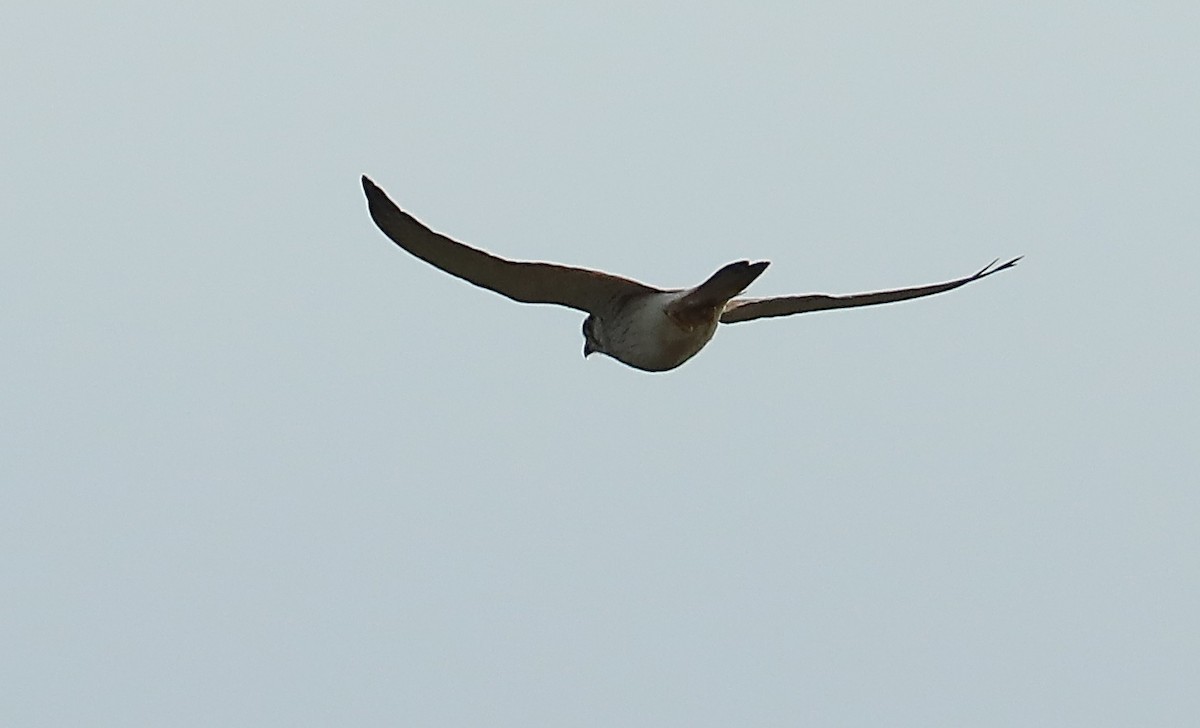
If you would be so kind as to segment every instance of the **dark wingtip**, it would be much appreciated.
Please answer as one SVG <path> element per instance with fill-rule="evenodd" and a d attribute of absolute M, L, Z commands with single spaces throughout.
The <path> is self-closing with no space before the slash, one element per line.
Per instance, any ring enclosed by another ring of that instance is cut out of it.
<path fill-rule="evenodd" d="M 1007 269 L 1015 266 L 1024 256 L 1022 255 L 1012 259 L 994 268 L 994 269 L 989 272 L 992 273 Z"/>
<path fill-rule="evenodd" d="M 364 174 L 361 178 L 362 186 L 369 206 L 374 214 L 379 211 L 397 207 L 390 200 L 385 192 L 368 177 Z"/>
<path fill-rule="evenodd" d="M 992 261 L 987 265 L 978 271 L 972 278 L 976 279 L 988 276 L 992 274 L 1015 266 L 1019 260 L 1023 260 L 1023 255 L 1012 259 L 1000 265 L 996 265 L 1000 259 L 998 258 Z"/>

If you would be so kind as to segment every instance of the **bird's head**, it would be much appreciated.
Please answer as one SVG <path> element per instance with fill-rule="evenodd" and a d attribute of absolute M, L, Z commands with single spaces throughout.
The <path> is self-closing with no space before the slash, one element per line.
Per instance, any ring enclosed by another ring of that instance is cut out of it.
<path fill-rule="evenodd" d="M 582 331 L 585 341 L 583 352 L 585 358 L 595 352 L 603 352 L 603 347 L 598 337 L 599 322 L 594 315 L 590 315 L 583 321 Z"/>

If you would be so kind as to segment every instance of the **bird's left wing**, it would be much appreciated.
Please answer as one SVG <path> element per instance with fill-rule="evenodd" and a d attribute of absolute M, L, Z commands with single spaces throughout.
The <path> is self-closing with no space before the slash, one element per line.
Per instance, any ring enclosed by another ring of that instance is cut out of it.
<path fill-rule="evenodd" d="M 766 298 L 746 299 L 735 299 L 728 302 L 719 321 L 723 323 L 733 323 L 761 318 L 774 317 L 832 309 L 885 304 L 932 295 L 952 290 L 1014 266 L 1022 257 L 1018 257 L 996 266 L 998 259 L 971 276 L 941 283 L 918 287 L 845 295 L 812 294 Z"/>
<path fill-rule="evenodd" d="M 600 311 L 622 296 L 659 291 L 636 281 L 598 271 L 549 263 L 509 260 L 466 245 L 432 230 L 398 207 L 367 177 L 363 175 L 362 182 L 371 216 L 382 232 L 404 250 L 452 275 L 520 302 L 529 303 L 556 304 L 591 313 Z"/>

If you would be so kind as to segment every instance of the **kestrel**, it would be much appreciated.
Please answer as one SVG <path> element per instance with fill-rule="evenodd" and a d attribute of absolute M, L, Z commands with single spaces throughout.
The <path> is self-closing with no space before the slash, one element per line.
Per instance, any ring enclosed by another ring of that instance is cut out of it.
<path fill-rule="evenodd" d="M 737 261 L 724 266 L 703 283 L 691 289 L 661 289 L 603 272 L 543 262 L 511 261 L 468 246 L 433 231 L 397 207 L 378 186 L 365 176 L 361 179 L 372 218 L 383 233 L 404 250 L 454 276 L 522 303 L 558 304 L 588 313 L 583 325 L 584 356 L 599 352 L 637 369 L 654 372 L 675 369 L 699 352 L 712 338 L 719 324 L 832 309 L 884 304 L 946 292 L 1014 266 L 1022 258 L 1018 257 L 997 266 L 999 258 L 974 274 L 951 281 L 919 287 L 846 295 L 809 294 L 764 298 L 736 298 L 768 267 L 768 262 Z"/>

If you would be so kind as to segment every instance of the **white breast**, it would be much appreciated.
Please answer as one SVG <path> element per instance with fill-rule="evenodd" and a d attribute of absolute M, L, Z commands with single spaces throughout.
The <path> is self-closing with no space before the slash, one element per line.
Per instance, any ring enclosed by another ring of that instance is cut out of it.
<path fill-rule="evenodd" d="M 666 306 L 682 296 L 685 292 L 665 292 L 640 299 L 623 309 L 620 314 L 603 322 L 606 335 L 605 350 L 609 355 L 633 367 L 649 371 L 664 371 L 678 366 L 699 352 L 713 336 L 718 324 L 716 315 L 709 323 L 686 330 L 665 314 Z"/>

